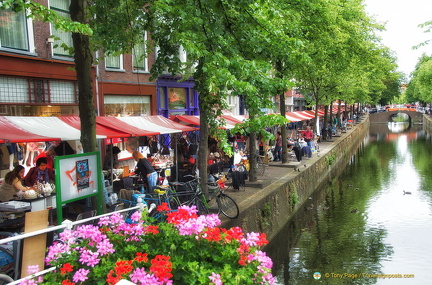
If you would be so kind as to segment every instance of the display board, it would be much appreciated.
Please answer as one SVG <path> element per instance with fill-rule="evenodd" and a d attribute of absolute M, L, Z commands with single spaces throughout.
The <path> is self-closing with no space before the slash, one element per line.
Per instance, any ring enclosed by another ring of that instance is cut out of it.
<path fill-rule="evenodd" d="M 76 154 L 72 155 L 60 156 L 55 157 L 55 178 L 57 205 L 57 223 L 59 224 L 63 221 L 62 206 L 68 203 L 90 197 L 96 196 L 97 200 L 97 213 L 102 215 L 103 211 L 102 205 L 103 201 L 102 172 L 100 162 L 100 152 L 92 152 L 90 153 Z"/>

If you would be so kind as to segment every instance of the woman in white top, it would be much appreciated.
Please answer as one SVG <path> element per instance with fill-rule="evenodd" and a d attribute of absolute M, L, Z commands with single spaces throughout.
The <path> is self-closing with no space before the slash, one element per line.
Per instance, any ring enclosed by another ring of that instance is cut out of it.
<path fill-rule="evenodd" d="M 17 165 L 14 169 L 6 174 L 3 182 L 0 188 L 0 201 L 5 202 L 15 199 L 14 195 L 15 195 L 20 191 L 26 192 L 30 188 L 23 186 L 22 180 L 24 176 L 25 169 L 22 165 Z"/>

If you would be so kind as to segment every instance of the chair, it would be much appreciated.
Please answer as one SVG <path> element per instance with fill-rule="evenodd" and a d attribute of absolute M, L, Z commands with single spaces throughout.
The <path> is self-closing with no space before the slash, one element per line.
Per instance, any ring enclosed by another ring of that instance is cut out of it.
<path fill-rule="evenodd" d="M 20 278 L 21 256 L 21 240 L 17 240 L 7 244 L 0 244 L 0 274 L 4 274 L 10 277 L 15 280 L 17 280 Z M 14 233 L 8 232 L 0 232 L 0 238 L 5 238 L 14 236 Z M 2 279 L 0 280 L 7 281 Z"/>
<path fill-rule="evenodd" d="M 87 219 L 96 216 L 97 212 L 96 210 L 92 210 L 90 211 L 84 212 L 77 215 L 76 221 Z M 85 222 L 78 225 L 74 225 L 73 228 L 73 230 L 76 230 L 78 226 L 83 225 L 94 225 L 96 222 L 96 220 L 92 220 L 92 221 Z"/>

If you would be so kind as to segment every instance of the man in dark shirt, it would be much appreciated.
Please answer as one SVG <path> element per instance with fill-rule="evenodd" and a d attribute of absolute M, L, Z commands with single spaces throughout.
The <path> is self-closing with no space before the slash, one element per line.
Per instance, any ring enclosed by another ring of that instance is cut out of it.
<path fill-rule="evenodd" d="M 152 190 L 154 186 L 156 186 L 158 176 L 156 171 L 154 169 L 149 161 L 145 158 L 144 158 L 143 154 L 138 151 L 134 151 L 132 154 L 133 157 L 137 163 L 135 167 L 135 174 L 140 175 L 144 178 L 147 178 L 148 186 L 148 191 Z"/>

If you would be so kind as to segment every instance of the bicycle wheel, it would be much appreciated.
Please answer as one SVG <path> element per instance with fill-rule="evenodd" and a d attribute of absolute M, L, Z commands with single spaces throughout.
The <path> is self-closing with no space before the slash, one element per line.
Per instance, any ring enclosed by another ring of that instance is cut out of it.
<path fill-rule="evenodd" d="M 196 205 L 198 212 L 199 215 L 205 215 L 209 214 L 209 210 L 206 202 L 204 202 L 205 197 L 202 195 L 203 196 L 196 197 L 194 200 L 194 204 Z"/>
<path fill-rule="evenodd" d="M 225 216 L 231 219 L 236 219 L 239 215 L 239 208 L 237 204 L 234 199 L 227 195 L 223 193 L 220 193 L 216 198 L 219 209 Z"/>

